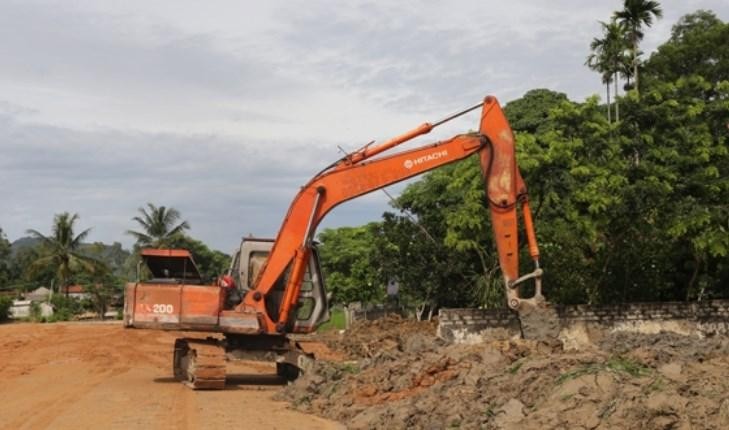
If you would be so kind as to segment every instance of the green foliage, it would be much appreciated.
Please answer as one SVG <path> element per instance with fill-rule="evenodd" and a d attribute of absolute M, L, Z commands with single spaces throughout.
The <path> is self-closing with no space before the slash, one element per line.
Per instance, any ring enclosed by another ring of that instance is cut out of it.
<path fill-rule="evenodd" d="M 32 264 L 41 257 L 41 246 L 24 248 L 15 253 L 11 260 L 11 284 L 17 291 L 22 292 L 29 291 L 41 286 L 50 286 L 55 277 L 55 270 L 52 265 L 32 267 L 33 269 L 29 270 Z"/>
<path fill-rule="evenodd" d="M 94 271 L 88 272 L 79 277 L 78 282 L 83 288 L 88 297 L 80 302 L 82 309 L 95 312 L 102 320 L 110 305 L 114 302 L 118 302 L 123 293 L 123 289 L 124 283 L 122 278 L 113 274 L 107 266 L 103 266 Z"/>
<path fill-rule="evenodd" d="M 585 375 L 591 375 L 605 371 L 629 376 L 635 378 L 650 375 L 652 372 L 650 368 L 639 362 L 629 358 L 621 356 L 612 356 L 607 361 L 600 363 L 594 363 L 583 365 L 562 374 L 557 378 L 556 382 L 557 386 L 567 381 L 575 379 Z"/>
<path fill-rule="evenodd" d="M 113 244 L 109 245 L 99 242 L 95 242 L 90 244 L 83 244 L 80 248 L 80 252 L 89 257 L 102 262 L 114 276 L 126 277 L 127 273 L 124 265 L 126 260 L 131 254 L 130 252 L 122 248 L 121 242 L 114 242 Z"/>
<path fill-rule="evenodd" d="M 12 306 L 13 301 L 10 297 L 4 296 L 0 296 L 0 322 L 8 320 L 10 317 L 9 313 Z"/>
<path fill-rule="evenodd" d="M 51 301 L 54 311 L 52 318 L 49 322 L 60 321 L 67 321 L 72 319 L 76 315 L 80 314 L 85 311 L 80 300 L 60 294 L 54 294 Z"/>
<path fill-rule="evenodd" d="M 10 258 L 11 254 L 11 250 L 10 243 L 0 227 L 0 290 L 4 289 L 11 277 L 11 262 Z"/>
<path fill-rule="evenodd" d="M 131 218 L 142 227 L 142 232 L 128 230 L 126 233 L 136 238 L 135 252 L 119 264 L 117 273 L 128 279 L 134 279 L 136 275 L 136 266 L 139 259 L 139 250 L 143 248 L 176 248 L 185 249 L 191 252 L 204 280 L 213 280 L 228 269 L 230 262 L 230 256 L 217 250 L 212 250 L 202 242 L 186 235 L 185 231 L 191 228 L 187 221 L 180 221 L 181 215 L 177 209 L 148 203 L 146 208 L 138 208 L 140 215 Z"/>
<path fill-rule="evenodd" d="M 503 107 L 512 129 L 533 134 L 545 131 L 545 127 L 549 126 L 549 116 L 551 111 L 562 103 L 568 101 L 566 94 L 553 91 L 546 89 L 533 89 L 524 94 L 521 98 L 509 102 Z"/>
<path fill-rule="evenodd" d="M 126 233 L 132 236 L 136 239 L 138 247 L 161 248 L 168 248 L 183 234 L 185 230 L 189 230 L 190 226 L 185 220 L 178 222 L 182 216 L 177 209 L 163 206 L 158 207 L 151 203 L 148 203 L 146 208 L 140 207 L 138 210 L 141 216 L 136 216 L 132 218 L 143 230 L 139 231 L 128 230 Z"/>
<path fill-rule="evenodd" d="M 98 270 L 99 265 L 103 267 L 103 263 L 80 252 L 80 248 L 84 239 L 88 236 L 90 229 L 86 229 L 77 235 L 75 233 L 75 223 L 79 219 L 78 214 L 71 214 L 66 212 L 55 215 L 51 235 L 46 236 L 36 230 L 28 230 L 28 234 L 42 243 L 38 251 L 37 257 L 26 269 L 29 273 L 34 274 L 42 273 L 50 267 L 54 269 L 56 279 L 60 287 L 65 287 L 71 284 L 74 274 L 84 271 Z"/>
<path fill-rule="evenodd" d="M 729 25 L 719 20 L 713 12 L 700 10 L 682 17 L 673 27 L 670 39 L 658 48 L 657 52 L 651 56 L 645 65 L 646 74 L 650 75 L 650 79 L 671 82 L 692 74 L 700 76 L 706 81 L 715 84 L 727 79 L 727 74 L 729 70 Z"/>
<path fill-rule="evenodd" d="M 624 0 L 623 9 L 615 12 L 614 17 L 626 30 L 630 44 L 630 52 L 632 57 L 633 77 L 635 80 L 635 89 L 638 91 L 640 54 L 639 43 L 644 38 L 643 27 L 651 27 L 655 19 L 660 19 L 662 16 L 662 9 L 659 2 L 654 0 Z"/>
<path fill-rule="evenodd" d="M 326 229 L 318 235 L 321 264 L 328 288 L 332 295 L 332 303 L 346 304 L 355 301 L 370 302 L 377 301 L 382 298 L 384 282 L 377 264 L 373 261 L 374 245 L 374 231 L 377 224 L 370 224 L 360 227 L 345 227 L 337 229 Z"/>

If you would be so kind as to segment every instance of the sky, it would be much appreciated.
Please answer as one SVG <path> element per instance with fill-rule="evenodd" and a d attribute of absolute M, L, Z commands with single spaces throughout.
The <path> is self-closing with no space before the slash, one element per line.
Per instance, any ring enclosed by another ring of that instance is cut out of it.
<path fill-rule="evenodd" d="M 78 230 L 92 227 L 89 241 L 120 242 L 129 248 L 134 240 L 124 231 L 138 228 L 131 219 L 146 202 L 177 208 L 191 225 L 190 235 L 229 253 L 244 236 L 274 237 L 294 195 L 309 178 L 341 155 L 338 148 L 352 150 L 372 140 L 381 141 L 479 102 L 488 93 L 507 103 L 533 88 L 550 88 L 578 101 L 603 92 L 599 76 L 584 66 L 591 39 L 599 35 L 599 20 L 607 20 L 623 3 L 617 0 L 421 1 L 281 1 L 113 0 L 66 1 L 0 0 L 0 227 L 11 241 L 22 237 L 28 228 L 50 233 L 53 215 L 65 211 L 79 214 Z M 713 10 L 723 21 L 729 20 L 729 0 L 661 0 L 665 17 L 648 30 L 642 48 L 648 54 L 667 38 L 678 17 L 700 8 Z M 389 208 L 386 194 L 379 191 L 337 207 L 319 228 L 355 225 L 377 220 Z M 440 140 L 477 127 L 477 113 L 453 121 L 410 145 Z M 395 195 L 403 186 L 390 188 Z"/>

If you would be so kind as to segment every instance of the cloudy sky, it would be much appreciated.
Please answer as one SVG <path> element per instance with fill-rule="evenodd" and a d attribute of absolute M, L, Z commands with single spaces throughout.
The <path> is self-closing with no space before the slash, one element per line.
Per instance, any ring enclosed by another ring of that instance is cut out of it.
<path fill-rule="evenodd" d="M 617 0 L 419 1 L 151 1 L 65 1 L 0 0 L 0 226 L 11 240 L 21 237 L 29 227 L 48 233 L 54 213 L 67 211 L 80 213 L 79 228 L 93 227 L 91 240 L 132 244 L 124 230 L 135 228 L 130 219 L 145 202 L 177 207 L 192 226 L 191 235 L 218 249 L 230 251 L 243 235 L 274 236 L 297 188 L 338 155 L 337 145 L 350 150 L 374 139 L 382 140 L 474 103 L 491 93 L 505 102 L 521 96 L 526 90 L 542 87 L 564 92 L 577 101 L 602 90 L 598 76 L 583 67 L 590 39 L 599 34 L 598 20 L 606 20 L 622 2 Z M 729 20 L 729 0 L 663 0 L 664 17 L 647 34 L 644 48 L 648 53 L 669 35 L 671 25 L 683 14 L 702 8 L 714 10 L 722 20 Z M 321 226 L 357 225 L 377 218 L 387 207 L 387 196 L 378 192 L 336 208 Z M 437 130 L 426 141 L 447 137 L 477 126 L 472 115 Z"/>

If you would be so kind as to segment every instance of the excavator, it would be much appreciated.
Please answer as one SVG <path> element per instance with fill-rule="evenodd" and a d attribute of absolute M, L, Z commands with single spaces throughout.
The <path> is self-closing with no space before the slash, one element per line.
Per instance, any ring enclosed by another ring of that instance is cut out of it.
<path fill-rule="evenodd" d="M 206 285 L 201 279 L 191 255 L 185 250 L 144 250 L 142 254 L 152 275 L 147 281 L 128 283 L 125 289 L 124 326 L 132 328 L 205 332 L 218 335 L 204 339 L 193 337 L 176 339 L 173 352 L 173 372 L 175 377 L 194 389 L 224 389 L 226 377 L 226 360 L 243 359 L 275 360 L 279 376 L 292 379 L 309 366 L 313 356 L 303 351 L 291 334 L 310 333 L 329 317 L 328 305 L 314 237 L 317 226 L 332 209 L 341 203 L 473 155 L 479 157 L 508 306 L 517 311 L 545 305 L 541 282 L 543 272 L 539 265 L 539 253 L 526 186 L 516 163 L 514 135 L 497 99 L 488 95 L 482 102 L 433 123 L 425 123 L 403 134 L 376 145 L 371 143 L 342 157 L 322 170 L 303 186 L 293 200 L 275 240 L 244 237 L 228 272 L 217 283 Z M 457 135 L 449 139 L 388 155 L 380 154 L 422 135 L 447 122 L 477 109 L 481 112 L 478 132 Z M 519 225 L 518 212 L 520 210 L 528 248 L 534 267 L 530 273 L 519 275 Z M 522 297 L 522 288 L 527 282 L 533 285 L 533 296 Z"/>

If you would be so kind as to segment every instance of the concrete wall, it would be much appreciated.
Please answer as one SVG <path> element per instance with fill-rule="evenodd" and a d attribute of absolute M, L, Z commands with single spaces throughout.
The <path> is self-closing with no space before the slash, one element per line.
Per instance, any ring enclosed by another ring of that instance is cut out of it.
<path fill-rule="evenodd" d="M 712 300 L 714 301 L 692 302 L 634 303 L 605 306 L 576 305 L 568 306 L 554 306 L 560 325 L 560 336 L 566 347 L 578 347 L 583 343 L 588 343 L 602 332 L 627 331 L 645 333 L 655 333 L 666 331 L 695 336 L 725 335 L 729 334 L 729 300 Z M 519 320 L 514 312 L 506 309 L 440 309 L 438 333 L 444 339 L 461 343 L 481 342 L 490 338 L 501 338 L 521 335 Z"/>
<path fill-rule="evenodd" d="M 30 317 L 31 303 L 33 302 L 30 300 L 15 300 L 12 305 L 10 309 L 10 317 L 14 319 L 19 319 L 26 318 Z M 40 303 L 39 305 L 41 314 L 39 315 L 43 317 L 50 317 L 53 313 L 53 307 L 46 303 Z"/>
<path fill-rule="evenodd" d="M 403 316 L 402 311 L 399 307 L 380 305 L 379 306 L 363 305 L 357 301 L 344 307 L 347 328 L 351 327 L 352 324 L 358 321 L 371 321 L 394 315 L 402 317 Z"/>

